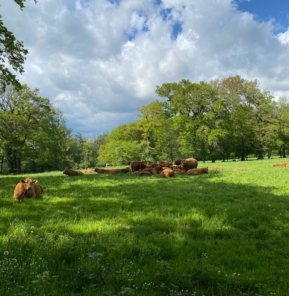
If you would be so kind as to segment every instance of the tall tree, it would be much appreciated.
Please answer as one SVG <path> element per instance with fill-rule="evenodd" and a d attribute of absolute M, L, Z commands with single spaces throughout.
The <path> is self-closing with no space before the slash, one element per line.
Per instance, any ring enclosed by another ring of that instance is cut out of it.
<path fill-rule="evenodd" d="M 203 143 L 198 136 L 198 132 L 204 123 L 206 115 L 215 103 L 217 99 L 217 91 L 210 85 L 204 82 L 196 83 L 192 83 L 188 80 L 183 79 L 178 83 L 165 83 L 161 86 L 157 86 L 156 93 L 161 97 L 167 98 L 165 106 L 165 112 L 172 117 L 177 117 L 178 119 L 174 121 L 174 123 L 179 133 L 180 148 L 184 157 L 188 157 L 200 155 L 199 151 L 203 149 Z"/>
<path fill-rule="evenodd" d="M 38 96 L 38 89 L 30 90 L 27 85 L 23 85 L 21 89 L 17 90 L 10 87 L 0 96 L 0 138 L 2 142 L 2 146 L 4 147 L 5 155 L 9 165 L 10 172 L 14 172 L 21 173 L 21 162 L 23 158 L 30 153 L 31 147 L 35 146 L 32 140 L 35 136 L 35 132 L 39 131 L 40 128 L 45 119 L 46 119 L 53 115 L 54 109 L 49 100 Z"/>

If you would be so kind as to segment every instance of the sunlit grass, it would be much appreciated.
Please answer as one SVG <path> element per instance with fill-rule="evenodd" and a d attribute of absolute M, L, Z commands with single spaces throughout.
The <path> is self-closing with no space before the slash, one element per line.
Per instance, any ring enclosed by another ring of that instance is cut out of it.
<path fill-rule="evenodd" d="M 12 198 L 15 185 L 26 176 L 0 176 L 0 235 L 0 274 L 3 281 L 0 286 L 0 295 L 82 295 L 288 295 L 289 283 L 287 276 L 289 272 L 289 201 L 288 168 L 273 168 L 271 164 L 284 162 L 289 160 L 276 158 L 272 160 L 237 162 L 200 163 L 199 167 L 208 165 L 210 170 L 217 166 L 224 169 L 219 172 L 211 172 L 207 175 L 192 176 L 180 175 L 168 180 L 156 176 L 136 177 L 130 174 L 118 175 L 86 174 L 82 176 L 70 178 L 59 172 L 29 175 L 38 180 L 46 192 L 42 197 L 16 203 Z M 237 172 L 233 170 L 238 167 L 245 167 L 245 171 Z"/>

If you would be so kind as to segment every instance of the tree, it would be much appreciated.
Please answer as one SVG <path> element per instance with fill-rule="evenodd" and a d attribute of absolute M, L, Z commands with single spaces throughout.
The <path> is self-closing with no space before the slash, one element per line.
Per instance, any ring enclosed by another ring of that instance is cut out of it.
<path fill-rule="evenodd" d="M 154 136 L 153 138 L 154 132 L 158 134 L 158 138 L 154 140 L 160 140 L 160 138 L 167 138 L 168 134 L 164 130 L 166 126 L 166 117 L 163 108 L 165 104 L 158 101 L 154 101 L 147 105 L 137 108 L 139 112 L 138 116 L 140 119 L 138 122 L 140 130 L 142 131 L 142 140 L 139 144 L 143 147 L 144 155 L 144 160 L 148 161 L 152 160 L 152 155 L 157 152 L 154 152 L 154 142 L 153 144 Z M 158 129 L 162 129 L 163 132 L 157 133 Z"/>
<path fill-rule="evenodd" d="M 156 93 L 161 97 L 167 98 L 167 100 L 164 107 L 165 111 L 169 116 L 178 118 L 173 122 L 179 134 L 179 142 L 182 156 L 185 157 L 197 156 L 203 154 L 202 149 L 204 149 L 203 142 L 198 135 L 198 133 L 203 126 L 206 119 L 205 118 L 208 113 L 217 100 L 217 91 L 210 85 L 204 82 L 196 83 L 192 83 L 188 80 L 183 79 L 178 83 L 165 83 L 161 86 L 156 88 Z"/>
<path fill-rule="evenodd" d="M 56 157 L 56 152 L 51 157 L 51 151 L 63 143 L 65 138 L 64 136 L 67 132 L 65 126 L 61 122 L 59 114 L 61 112 L 55 110 L 49 100 L 38 96 L 38 89 L 30 90 L 27 85 L 23 85 L 19 91 L 10 87 L 0 96 L 0 139 L 5 158 L 8 163 L 10 172 L 14 172 L 21 173 L 22 169 L 22 160 L 28 161 L 32 159 L 34 160 L 41 156 L 44 159 L 39 163 L 43 164 L 53 160 L 59 161 L 61 157 Z M 46 149 L 50 154 L 49 159 L 45 153 Z"/>
<path fill-rule="evenodd" d="M 25 56 L 29 53 L 23 46 L 23 42 L 17 41 L 13 33 L 6 28 L 2 20 L 2 16 L 0 14 L 0 79 L 1 89 L 4 91 L 7 85 L 11 84 L 15 87 L 19 89 L 21 86 L 19 82 L 16 78 L 16 75 L 12 74 L 11 71 L 4 65 L 7 63 L 11 66 L 13 70 L 22 74 L 24 71 L 23 65 L 25 60 Z M 23 9 L 25 0 L 13 0 L 18 4 L 21 10 Z"/>

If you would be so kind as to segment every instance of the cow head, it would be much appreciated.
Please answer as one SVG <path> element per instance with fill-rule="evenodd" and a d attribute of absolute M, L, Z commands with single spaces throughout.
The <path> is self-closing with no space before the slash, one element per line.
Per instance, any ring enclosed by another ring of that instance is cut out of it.
<path fill-rule="evenodd" d="M 25 190 L 29 191 L 30 190 L 31 190 L 33 185 L 31 185 L 35 183 L 35 180 L 30 179 L 32 178 L 28 178 L 24 180 L 19 181 L 21 182 L 19 183 L 23 183 Z"/>

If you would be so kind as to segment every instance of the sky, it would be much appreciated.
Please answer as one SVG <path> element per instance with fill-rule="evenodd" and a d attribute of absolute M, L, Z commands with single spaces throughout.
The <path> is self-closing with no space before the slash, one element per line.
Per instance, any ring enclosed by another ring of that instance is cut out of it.
<path fill-rule="evenodd" d="M 109 132 L 118 126 L 138 120 L 136 109 L 155 100 L 164 100 L 155 94 L 156 87 L 169 82 L 178 82 L 184 78 L 196 83 L 238 75 L 247 80 L 258 80 L 260 89 L 268 89 L 276 98 L 283 97 L 289 98 L 289 0 L 109 0 L 38 0 L 36 5 L 33 0 L 27 0 L 23 12 L 13 0 L 0 0 L 0 12 L 5 25 L 24 45 L 29 52 L 24 65 L 25 73 L 17 76 L 20 82 L 28 85 L 31 89 L 38 88 L 40 96 L 49 98 L 55 107 L 61 109 L 66 120 L 67 127 L 75 134 L 80 132 L 87 137 L 95 137 Z"/>

